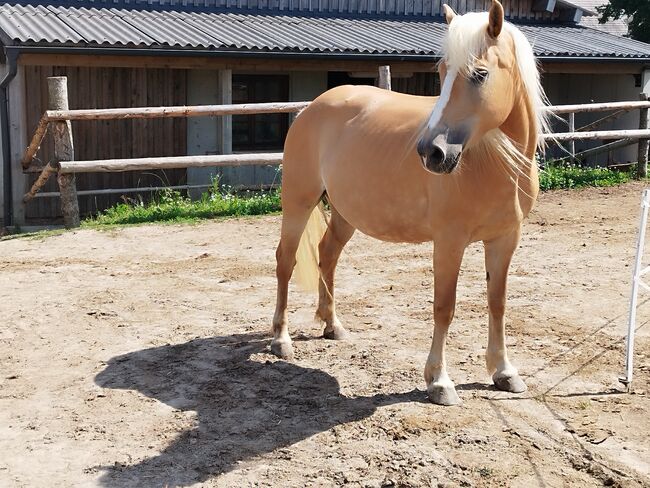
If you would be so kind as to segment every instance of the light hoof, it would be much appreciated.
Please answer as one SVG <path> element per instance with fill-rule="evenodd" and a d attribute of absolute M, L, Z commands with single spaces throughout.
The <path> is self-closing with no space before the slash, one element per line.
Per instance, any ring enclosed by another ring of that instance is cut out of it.
<path fill-rule="evenodd" d="M 271 342 L 270 349 L 271 353 L 280 358 L 289 361 L 293 361 L 294 357 L 293 347 L 291 342 L 274 340 Z"/>
<path fill-rule="evenodd" d="M 527 391 L 527 386 L 518 374 L 511 376 L 498 376 L 495 374 L 492 379 L 496 388 L 503 391 L 514 393 L 521 393 Z"/>
<path fill-rule="evenodd" d="M 436 385 L 434 384 L 428 387 L 428 396 L 431 402 L 440 405 L 447 406 L 458 405 L 462 403 L 453 385 Z"/>
<path fill-rule="evenodd" d="M 326 339 L 335 340 L 349 340 L 351 337 L 350 333 L 342 326 L 337 326 L 330 328 L 326 328 L 323 333 L 323 337 Z"/>

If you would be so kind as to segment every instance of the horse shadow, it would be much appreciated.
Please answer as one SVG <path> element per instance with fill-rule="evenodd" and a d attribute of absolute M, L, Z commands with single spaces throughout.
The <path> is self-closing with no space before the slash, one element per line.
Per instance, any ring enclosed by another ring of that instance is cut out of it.
<path fill-rule="evenodd" d="M 425 393 L 417 390 L 389 395 L 379 394 L 367 397 L 348 397 L 341 394 L 338 381 L 324 371 L 282 361 L 263 361 L 263 356 L 251 359 L 252 355 L 265 352 L 269 341 L 260 334 L 242 334 L 220 337 L 196 339 L 182 344 L 157 347 L 134 352 L 112 358 L 105 369 L 95 377 L 96 384 L 105 388 L 134 390 L 178 409 L 196 411 L 195 425 L 178 436 L 162 452 L 131 465 L 106 466 L 100 481 L 106 487 L 145 486 L 179 487 L 201 482 L 229 471 L 245 460 L 277 450 L 339 425 L 370 417 L 378 407 L 403 402 L 426 401 Z"/>

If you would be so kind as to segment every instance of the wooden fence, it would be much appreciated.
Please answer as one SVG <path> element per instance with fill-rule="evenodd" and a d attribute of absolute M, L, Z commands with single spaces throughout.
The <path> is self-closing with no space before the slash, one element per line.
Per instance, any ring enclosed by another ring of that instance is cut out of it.
<path fill-rule="evenodd" d="M 573 161 L 577 158 L 591 156 L 621 148 L 639 142 L 637 173 L 639 177 L 645 178 L 647 174 L 648 150 L 648 142 L 650 138 L 648 126 L 648 110 L 650 106 L 650 94 L 640 94 L 640 101 L 630 101 L 569 105 L 551 106 L 547 109 L 557 115 L 566 114 L 569 132 L 542 135 L 542 138 L 547 138 L 558 142 L 569 141 L 568 150 L 570 154 L 568 158 Z M 592 130 L 605 123 L 610 122 L 633 110 L 640 110 L 639 129 L 625 130 L 595 131 Z M 575 130 L 575 113 L 592 113 L 595 112 L 613 112 L 606 116 Z M 595 148 L 584 150 L 579 153 L 575 152 L 575 140 L 615 140 L 615 141 Z"/>
<path fill-rule="evenodd" d="M 75 180 L 75 173 L 92 172 L 111 172 L 176 168 L 257 165 L 279 165 L 282 161 L 282 153 L 237 154 L 193 156 L 75 161 L 70 120 L 102 120 L 218 116 L 241 114 L 294 113 L 303 110 L 311 102 L 294 102 L 223 105 L 72 110 L 68 110 L 67 81 L 65 77 L 50 77 L 48 81 L 49 102 L 48 109 L 41 118 L 30 143 L 22 159 L 22 168 L 27 171 L 48 130 L 53 132 L 55 149 L 54 160 L 43 167 L 38 178 L 23 199 L 24 203 L 33 198 L 51 176 L 56 174 L 59 185 L 64 225 L 69 228 L 78 226 L 80 221 Z M 574 105 L 551 106 L 547 109 L 556 114 L 568 114 L 569 132 L 542 135 L 541 137 L 557 141 L 570 141 L 569 150 L 572 158 L 602 150 L 607 151 L 639 141 L 639 175 L 645 177 L 647 170 L 648 141 L 650 137 L 648 126 L 648 112 L 650 101 L 646 98 L 640 101 Z M 639 129 L 599 131 L 589 130 L 626 112 L 639 109 L 641 114 Z M 575 112 L 615 111 L 614 113 L 576 130 L 574 126 Z M 573 140 L 616 140 L 616 142 L 576 154 Z M 379 85 L 390 90 L 390 67 L 382 66 L 379 71 Z M 98 190 L 96 192 L 115 192 L 119 190 Z"/>

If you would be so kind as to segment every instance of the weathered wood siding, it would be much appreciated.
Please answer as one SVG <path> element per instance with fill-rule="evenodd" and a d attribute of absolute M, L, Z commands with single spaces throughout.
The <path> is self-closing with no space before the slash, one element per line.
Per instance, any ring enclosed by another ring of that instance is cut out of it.
<path fill-rule="evenodd" d="M 47 108 L 47 87 L 46 80 L 48 76 L 68 76 L 69 108 L 100 108 L 184 105 L 186 101 L 186 74 L 185 70 L 158 69 L 100 68 L 36 66 L 26 66 L 25 70 L 26 84 L 26 105 L 28 134 L 32 134 L 41 115 Z M 76 160 L 116 158 L 124 158 L 186 155 L 186 118 L 145 120 L 73 122 L 73 134 Z M 77 190 L 157 186 L 185 184 L 186 170 L 177 170 L 77 175 Z M 61 213 L 58 198 L 36 198 L 26 206 L 26 217 L 30 219 L 50 219 L 59 217 Z M 81 214 L 88 214 L 108 207 L 120 201 L 121 195 L 79 196 Z M 37 156 L 43 165 L 53 157 L 53 142 L 48 134 Z M 53 178 L 42 191 L 59 191 Z M 30 183 L 38 176 L 32 173 Z"/>
<path fill-rule="evenodd" d="M 438 96 L 440 93 L 440 79 L 437 72 L 433 72 L 429 73 L 416 73 L 412 76 L 407 78 L 393 78 L 392 83 L 392 90 L 395 91 L 414 95 L 427 96 Z"/>

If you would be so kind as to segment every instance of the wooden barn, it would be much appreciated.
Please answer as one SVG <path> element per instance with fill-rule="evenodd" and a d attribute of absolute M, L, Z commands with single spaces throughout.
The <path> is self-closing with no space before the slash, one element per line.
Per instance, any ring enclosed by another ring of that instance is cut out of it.
<path fill-rule="evenodd" d="M 55 181 L 51 181 L 40 196 L 24 204 L 22 198 L 36 175 L 22 170 L 20 158 L 47 104 L 46 77 L 54 75 L 68 76 L 70 108 L 95 108 L 311 100 L 330 87 L 348 83 L 374 83 L 379 65 L 391 65 L 394 90 L 417 94 L 436 95 L 440 87 L 435 67 L 446 26 L 437 0 L 19 0 L 0 3 L 0 102 L 2 153 L 2 214 L 5 225 L 31 225 L 54 222 L 61 216 Z M 543 81 L 552 104 L 598 101 L 637 100 L 641 92 L 650 93 L 650 45 L 583 26 L 581 20 L 596 14 L 577 2 L 562 0 L 504 0 L 507 19 L 519 25 L 531 41 L 544 70 Z M 73 122 L 76 159 L 217 154 L 231 152 L 280 151 L 291 118 L 287 113 L 233 117 L 122 121 Z M 222 184 L 256 187 L 273 183 L 278 177 L 275 167 L 249 167 L 217 171 L 207 168 L 153 172 L 88 174 L 77 176 L 81 213 L 89 214 L 127 198 L 137 198 L 139 188 L 208 185 L 218 172 Z M 447 0 L 459 12 L 487 10 L 490 0 Z M 619 117 L 610 127 L 638 128 L 638 112 Z M 47 139 L 38 155 L 40 166 L 53 158 L 52 142 Z M 611 160 L 635 159 L 635 147 L 609 154 Z M 576 125 L 584 124 L 598 115 L 576 116 Z"/>

